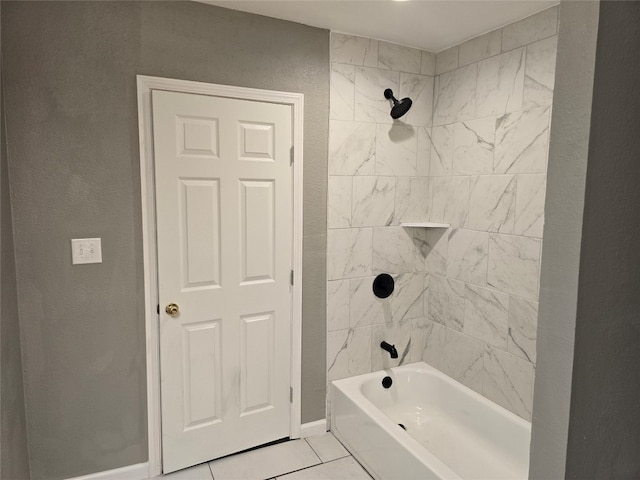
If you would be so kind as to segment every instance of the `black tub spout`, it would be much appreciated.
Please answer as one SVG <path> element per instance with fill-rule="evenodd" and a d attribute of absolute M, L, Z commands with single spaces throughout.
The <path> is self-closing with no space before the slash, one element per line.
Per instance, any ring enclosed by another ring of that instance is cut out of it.
<path fill-rule="evenodd" d="M 395 345 L 391 345 L 385 341 L 382 341 L 380 345 L 381 348 L 386 351 L 389 352 L 391 358 L 394 359 L 398 358 L 398 354 Z"/>

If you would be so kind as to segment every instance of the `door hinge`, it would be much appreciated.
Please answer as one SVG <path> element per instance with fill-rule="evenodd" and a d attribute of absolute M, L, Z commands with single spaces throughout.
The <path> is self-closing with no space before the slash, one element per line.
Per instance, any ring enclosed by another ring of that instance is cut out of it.
<path fill-rule="evenodd" d="M 160 306 L 158 303 L 157 308 L 157 313 L 159 316 L 160 312 Z"/>
<path fill-rule="evenodd" d="M 290 386 L 290 403 L 293 403 L 293 388 L 294 387 Z"/>
<path fill-rule="evenodd" d="M 290 165 L 293 165 L 294 163 L 294 146 L 291 146 L 290 151 Z"/>
<path fill-rule="evenodd" d="M 293 287 L 294 283 L 294 272 L 292 269 L 290 272 L 290 283 Z"/>

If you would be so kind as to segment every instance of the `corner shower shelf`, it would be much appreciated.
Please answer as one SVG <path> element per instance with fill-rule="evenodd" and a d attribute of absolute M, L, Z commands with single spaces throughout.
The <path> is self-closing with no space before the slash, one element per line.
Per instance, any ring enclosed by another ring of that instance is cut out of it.
<path fill-rule="evenodd" d="M 427 222 L 408 222 L 399 224 L 403 227 L 429 228 L 449 228 L 450 224 L 443 223 Z"/>

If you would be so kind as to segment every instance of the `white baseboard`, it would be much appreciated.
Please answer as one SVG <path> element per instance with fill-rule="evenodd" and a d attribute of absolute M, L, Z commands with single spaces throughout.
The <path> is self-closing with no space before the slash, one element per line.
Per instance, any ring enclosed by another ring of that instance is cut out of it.
<path fill-rule="evenodd" d="M 95 473 L 83 476 L 75 477 L 67 480 L 143 480 L 149 478 L 149 464 L 147 462 Z"/>
<path fill-rule="evenodd" d="M 301 425 L 300 435 L 302 439 L 303 438 L 319 435 L 326 433 L 327 429 L 327 424 L 326 419 L 322 419 L 317 421 L 306 423 Z"/>

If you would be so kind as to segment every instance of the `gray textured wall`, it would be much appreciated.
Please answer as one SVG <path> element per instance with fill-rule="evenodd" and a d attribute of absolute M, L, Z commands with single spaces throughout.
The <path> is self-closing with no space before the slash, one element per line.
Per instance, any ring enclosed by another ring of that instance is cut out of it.
<path fill-rule="evenodd" d="M 305 196 L 303 306 L 303 423 L 324 417 L 325 379 L 325 290 L 326 182 L 329 75 L 329 39 L 327 31 L 191 2 L 3 2 L 2 45 L 6 71 L 6 103 L 11 182 L 13 191 L 17 273 L 21 320 L 32 478 L 71 477 L 145 461 L 147 457 L 141 217 L 135 74 L 141 74 L 305 93 Z M 103 238 L 103 264 L 71 267 L 69 238 L 94 236 Z"/>
<path fill-rule="evenodd" d="M 0 250 L 0 428 L 0 479 L 27 479 L 30 475 L 29 470 L 21 352 L 14 247 L 6 146 L 4 131 L 4 103 L 0 76 Z"/>
<path fill-rule="evenodd" d="M 576 333 L 566 478 L 579 480 L 590 479 L 640 479 L 640 360 L 640 144 L 640 64 L 638 53 L 640 42 L 640 2 L 602 1 L 600 8 L 593 100 L 582 239 Z"/>
<path fill-rule="evenodd" d="M 534 392 L 530 472 L 530 478 L 544 480 L 564 478 L 567 447 L 578 289 L 578 281 L 591 111 L 598 17 L 598 2 L 584 2 L 562 1 L 560 8 L 560 22 L 549 152 L 544 234 L 540 286 L 540 299 L 537 338 L 537 361 Z"/>

